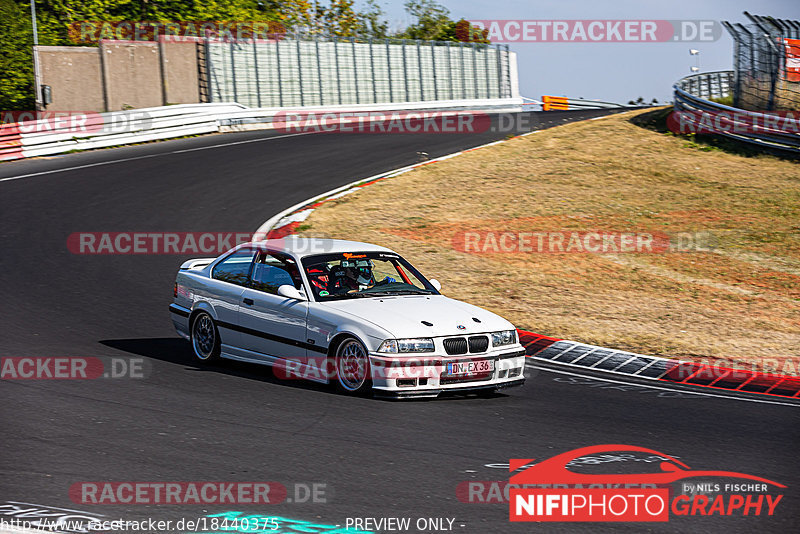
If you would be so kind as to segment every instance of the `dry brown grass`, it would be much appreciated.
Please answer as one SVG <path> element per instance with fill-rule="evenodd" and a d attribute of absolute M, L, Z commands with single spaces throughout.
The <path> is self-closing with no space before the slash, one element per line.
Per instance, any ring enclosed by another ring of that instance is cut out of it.
<path fill-rule="evenodd" d="M 592 121 L 569 124 L 473 152 L 393 178 L 324 205 L 311 216 L 303 232 L 378 243 L 401 252 L 429 276 L 443 281 L 444 293 L 503 314 L 521 328 L 547 335 L 650 354 L 696 360 L 711 359 L 744 362 L 780 359 L 782 370 L 790 373 L 800 360 L 800 165 L 771 157 L 746 158 L 716 150 L 707 152 L 682 139 L 638 127 L 629 119 L 645 112 L 637 111 Z M 465 253 L 453 249 L 453 237 L 466 229 L 499 231 L 604 230 L 662 233 L 705 232 L 712 236 L 712 252 L 617 254 Z"/>

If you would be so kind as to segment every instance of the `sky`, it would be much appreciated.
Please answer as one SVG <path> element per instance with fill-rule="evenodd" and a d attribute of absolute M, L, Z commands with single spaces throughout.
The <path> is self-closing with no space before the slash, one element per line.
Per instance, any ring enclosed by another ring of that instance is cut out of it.
<path fill-rule="evenodd" d="M 689 53 L 690 48 L 699 50 L 700 72 L 732 69 L 733 42 L 725 29 L 715 42 L 587 43 L 512 43 L 509 49 L 517 53 L 521 95 L 539 100 L 542 95 L 555 95 L 623 103 L 641 96 L 648 102 L 655 97 L 660 102 L 671 101 L 672 86 L 677 80 L 689 74 L 697 59 Z M 438 0 L 450 10 L 452 19 L 483 20 L 710 20 L 749 23 L 742 12 L 746 10 L 753 14 L 800 20 L 800 0 L 627 0 L 613 1 L 591 0 Z M 412 20 L 404 11 L 404 0 L 379 0 L 393 29 L 407 26 Z"/>

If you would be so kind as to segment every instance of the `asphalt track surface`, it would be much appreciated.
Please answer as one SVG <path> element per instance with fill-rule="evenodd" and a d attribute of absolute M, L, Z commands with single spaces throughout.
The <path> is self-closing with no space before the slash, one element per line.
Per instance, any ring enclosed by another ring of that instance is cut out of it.
<path fill-rule="evenodd" d="M 794 406 L 694 394 L 695 389 L 633 387 L 546 370 L 528 369 L 528 384 L 493 398 L 456 397 L 427 401 L 392 402 L 343 396 L 316 384 L 275 380 L 267 368 L 230 362 L 211 366 L 195 364 L 186 343 L 174 334 L 167 309 L 177 266 L 186 258 L 172 255 L 80 256 L 66 250 L 67 235 L 83 231 L 253 231 L 279 210 L 344 183 L 420 161 L 419 151 L 435 157 L 505 137 L 505 132 L 476 135 L 311 135 L 284 137 L 269 131 L 212 136 L 2 164 L 0 180 L 0 211 L 2 303 L 0 325 L 3 356 L 80 356 L 144 358 L 145 379 L 0 381 L 2 420 L 0 431 L 0 502 L 17 501 L 92 512 L 110 518 L 191 518 L 229 510 L 344 525 L 347 517 L 455 517 L 454 530 L 459 533 L 556 531 L 753 532 L 796 532 L 800 523 L 800 411 Z M 455 494 L 459 482 L 507 480 L 508 471 L 485 466 L 519 458 L 544 459 L 574 448 L 608 443 L 644 446 L 678 456 L 693 468 L 738 471 L 778 481 L 788 486 L 773 517 L 672 517 L 669 523 L 603 525 L 594 523 L 509 524 L 507 504 L 462 503 Z M 69 486 L 80 481 L 279 481 L 292 491 L 295 483 L 325 483 L 327 502 L 251 506 L 87 505 L 70 501 Z M 605 114 L 597 111 L 534 115 L 540 127 Z"/>

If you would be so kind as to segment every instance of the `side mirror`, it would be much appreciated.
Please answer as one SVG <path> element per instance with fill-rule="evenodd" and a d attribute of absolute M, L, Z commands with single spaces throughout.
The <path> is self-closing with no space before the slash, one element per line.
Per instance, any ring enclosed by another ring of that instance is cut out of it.
<path fill-rule="evenodd" d="M 290 285 L 282 285 L 278 287 L 277 293 L 281 296 L 291 299 L 302 301 L 307 301 L 306 297 L 298 290 L 294 286 Z"/>
<path fill-rule="evenodd" d="M 436 279 L 430 279 L 429 281 L 431 284 L 436 290 L 437 291 L 441 291 L 441 283 Z"/>

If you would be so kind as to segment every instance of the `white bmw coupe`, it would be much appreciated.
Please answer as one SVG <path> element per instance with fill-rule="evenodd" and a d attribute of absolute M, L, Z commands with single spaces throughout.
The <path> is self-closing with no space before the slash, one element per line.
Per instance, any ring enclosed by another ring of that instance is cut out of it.
<path fill-rule="evenodd" d="M 201 361 L 224 358 L 272 366 L 278 376 L 336 383 L 341 390 L 350 393 L 370 392 L 398 397 L 434 397 L 444 392 L 459 391 L 493 392 L 499 388 L 523 385 L 525 354 L 512 323 L 483 309 L 440 295 L 440 282 L 427 279 L 400 255 L 384 247 L 351 241 L 292 237 L 242 244 L 217 258 L 188 260 L 181 266 L 175 282 L 174 300 L 169 309 L 177 333 L 190 341 L 194 355 Z"/>

